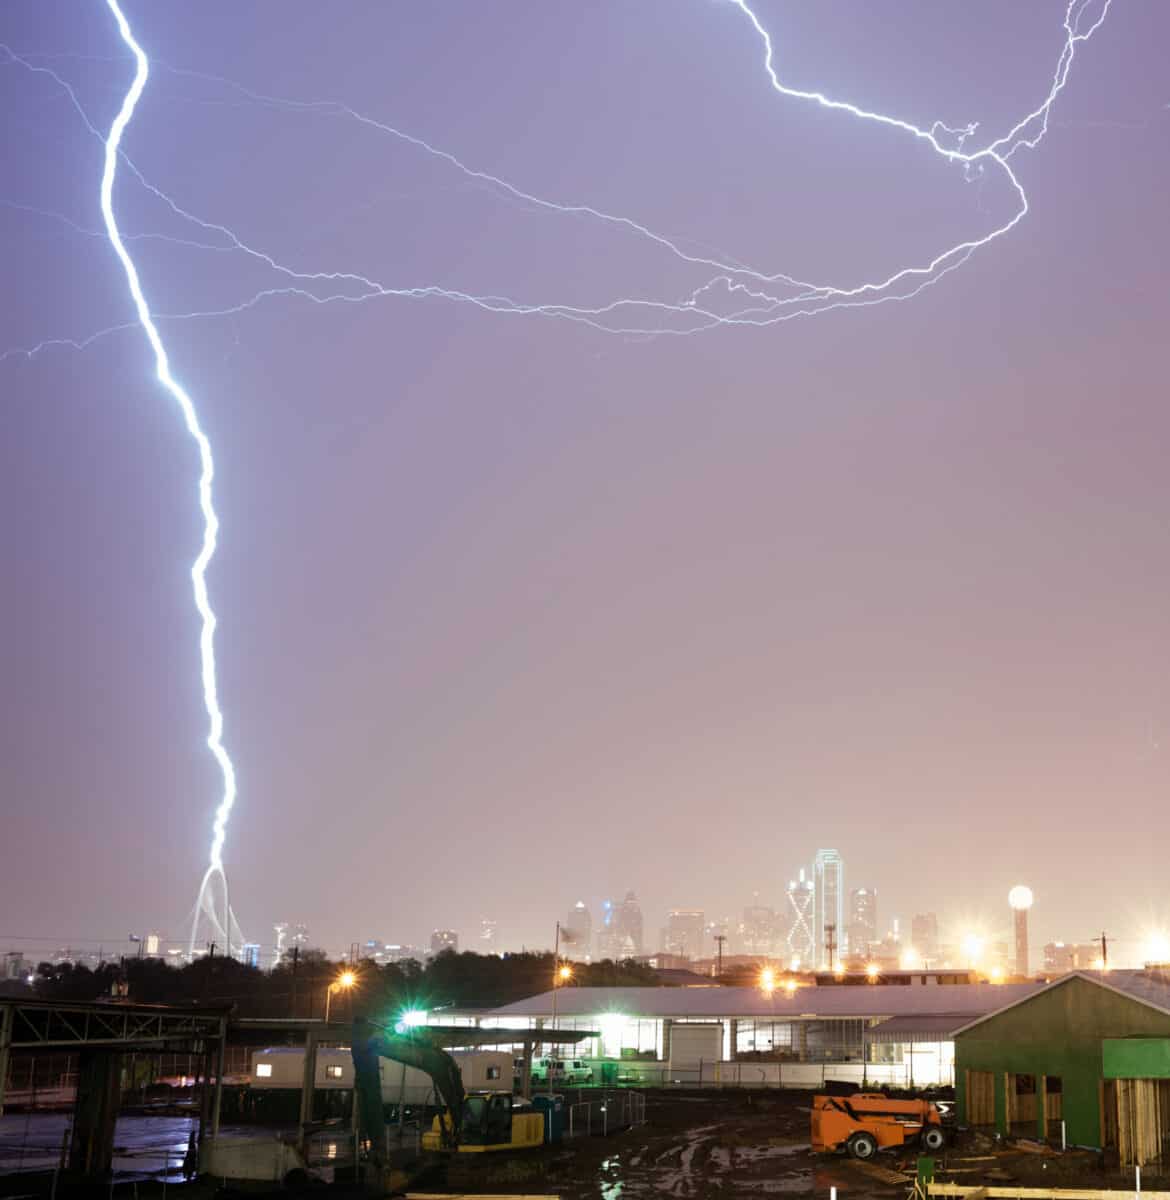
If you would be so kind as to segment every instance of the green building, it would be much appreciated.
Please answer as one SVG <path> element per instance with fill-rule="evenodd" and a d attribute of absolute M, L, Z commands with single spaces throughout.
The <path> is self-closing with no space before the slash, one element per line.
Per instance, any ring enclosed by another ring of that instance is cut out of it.
<path fill-rule="evenodd" d="M 1170 1138 L 1170 973 L 1161 968 L 1138 971 L 1075 972 L 955 1031 L 956 1109 L 961 1124 L 1020 1136 L 1116 1151 L 1123 1165 L 1163 1162 Z"/>

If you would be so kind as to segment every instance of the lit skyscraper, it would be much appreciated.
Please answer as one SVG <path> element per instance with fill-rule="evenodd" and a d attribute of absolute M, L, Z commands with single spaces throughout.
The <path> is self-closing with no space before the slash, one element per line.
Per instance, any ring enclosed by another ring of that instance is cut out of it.
<path fill-rule="evenodd" d="M 641 907 L 633 890 L 627 892 L 623 901 L 614 911 L 614 927 L 621 957 L 631 957 L 643 954 L 643 917 Z"/>
<path fill-rule="evenodd" d="M 877 897 L 876 890 L 872 888 L 858 888 L 852 890 L 850 894 L 849 919 L 846 931 L 847 951 L 851 956 L 859 957 L 868 956 L 870 946 L 878 941 L 877 930 Z"/>
<path fill-rule="evenodd" d="M 450 930 L 433 930 L 430 940 L 430 955 L 435 956 L 448 949 L 458 954 L 458 935 L 456 931 Z"/>
<path fill-rule="evenodd" d="M 939 957 L 938 917 L 934 912 L 918 914 L 913 917 L 911 929 L 911 944 L 924 964 L 928 966 L 937 966 Z"/>
<path fill-rule="evenodd" d="M 584 902 L 579 900 L 569 911 L 562 926 L 561 939 L 561 948 L 563 956 L 581 961 L 589 961 L 592 953 L 592 919 L 590 911 Z"/>
<path fill-rule="evenodd" d="M 812 881 L 806 878 L 806 870 L 801 867 L 798 880 L 789 882 L 787 890 L 785 914 L 787 929 L 785 938 L 790 966 L 794 969 L 802 967 L 807 969 L 815 965 L 814 910 L 814 886 Z"/>
<path fill-rule="evenodd" d="M 844 892 L 843 861 L 835 849 L 818 849 L 814 862 L 814 911 L 815 963 L 822 968 L 830 968 L 835 965 L 840 950 L 834 951 L 834 962 L 830 964 L 827 943 L 831 926 L 835 945 L 839 948 L 844 928 Z"/>
<path fill-rule="evenodd" d="M 1017 885 L 1011 889 L 1008 899 L 1013 912 L 1015 961 L 1014 966 L 1015 973 L 1019 976 L 1027 976 L 1029 969 L 1028 912 L 1033 902 L 1033 894 L 1029 888 L 1023 885 Z"/>
<path fill-rule="evenodd" d="M 778 924 L 775 912 L 771 907 L 755 904 L 744 908 L 742 923 L 740 927 L 740 940 L 739 951 L 743 954 L 764 957 L 773 957 L 780 947 L 781 939 L 778 935 Z"/>
<path fill-rule="evenodd" d="M 664 944 L 665 953 L 681 956 L 693 960 L 702 956 L 705 915 L 702 910 L 686 909 L 675 909 L 668 912 Z"/>

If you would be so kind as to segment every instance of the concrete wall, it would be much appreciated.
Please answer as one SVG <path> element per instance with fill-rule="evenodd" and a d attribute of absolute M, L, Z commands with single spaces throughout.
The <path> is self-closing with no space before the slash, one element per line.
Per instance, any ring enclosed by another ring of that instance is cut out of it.
<path fill-rule="evenodd" d="M 1102 1043 L 1105 1039 L 1136 1036 L 1170 1037 L 1170 1018 L 1091 981 L 1073 977 L 1004 1012 L 994 1016 L 956 1037 L 956 1093 L 958 1121 L 966 1121 L 965 1070 L 992 1071 L 995 1081 L 995 1117 L 997 1130 L 1007 1133 L 1005 1073 L 1028 1074 L 1039 1076 L 1060 1076 L 1063 1088 L 1063 1112 L 1069 1144 L 1099 1147 L 1101 1139 L 1100 1089 L 1102 1077 Z"/>

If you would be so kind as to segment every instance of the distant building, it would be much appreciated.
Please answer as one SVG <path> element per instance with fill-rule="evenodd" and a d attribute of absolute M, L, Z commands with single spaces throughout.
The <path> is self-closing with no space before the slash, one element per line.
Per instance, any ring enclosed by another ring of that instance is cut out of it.
<path fill-rule="evenodd" d="M 456 931 L 450 930 L 433 930 L 430 940 L 430 955 L 435 956 L 446 950 L 458 953 L 458 935 Z"/>
<path fill-rule="evenodd" d="M 622 957 L 631 957 L 640 955 L 644 952 L 643 931 L 643 917 L 641 907 L 633 890 L 627 892 L 623 901 L 616 911 L 615 922 Z"/>
<path fill-rule="evenodd" d="M 640 905 L 633 891 L 628 891 L 622 903 L 615 906 L 609 901 L 604 901 L 602 925 L 596 937 L 598 958 L 619 960 L 639 956 L 643 953 L 643 919 Z"/>
<path fill-rule="evenodd" d="M 756 904 L 744 908 L 739 934 L 739 950 L 742 955 L 772 958 L 781 952 L 783 940 L 780 933 L 779 922 L 773 907 Z"/>
<path fill-rule="evenodd" d="M 785 910 L 786 924 L 785 939 L 790 968 L 795 969 L 815 967 L 814 903 L 815 891 L 813 882 L 806 878 L 806 871 L 801 867 L 798 879 L 789 883 L 786 893 L 786 906 Z"/>
<path fill-rule="evenodd" d="M 664 951 L 667 956 L 680 958 L 691 961 L 702 957 L 705 916 L 703 910 L 691 909 L 675 909 L 668 912 L 664 943 Z M 679 965 L 672 962 L 671 966 Z"/>
<path fill-rule="evenodd" d="M 837 948 L 833 953 L 834 960 L 839 958 L 841 940 L 844 933 L 844 888 L 843 863 L 840 854 L 834 849 L 818 849 L 814 862 L 814 914 L 815 960 L 818 966 L 832 970 L 835 963 L 829 961 L 830 955 L 828 945 L 831 936 Z"/>
<path fill-rule="evenodd" d="M 1101 948 L 1099 943 L 1077 944 L 1068 944 L 1061 942 L 1052 942 L 1043 947 L 1043 969 L 1045 974 L 1055 975 L 1067 973 L 1076 970 L 1090 970 L 1100 963 Z"/>
<path fill-rule="evenodd" d="M 424 957 L 423 952 L 417 947 L 411 945 L 395 943 L 383 943 L 377 961 L 381 964 L 394 964 L 412 960 L 421 962 Z"/>
<path fill-rule="evenodd" d="M 913 916 L 911 927 L 911 944 L 924 965 L 929 966 L 934 965 L 940 957 L 940 947 L 937 914 L 930 912 Z"/>
<path fill-rule="evenodd" d="M 593 935 L 591 912 L 583 901 L 579 900 L 569 911 L 563 924 L 561 933 L 562 953 L 564 957 L 580 961 L 589 961 L 592 953 Z"/>
<path fill-rule="evenodd" d="M 143 945 L 145 956 L 154 958 L 161 957 L 161 937 L 160 933 L 156 931 L 151 931 L 145 936 Z"/>
<path fill-rule="evenodd" d="M 483 917 L 480 923 L 480 928 L 478 942 L 478 953 L 493 954 L 498 951 L 498 922 Z"/>
<path fill-rule="evenodd" d="M 288 924 L 282 922 L 274 924 L 274 966 L 280 966 L 283 961 L 287 947 Z"/>
<path fill-rule="evenodd" d="M 255 943 L 245 943 L 243 947 L 241 961 L 246 965 L 258 969 L 260 966 L 260 958 L 261 948 L 259 944 Z"/>
<path fill-rule="evenodd" d="M 10 951 L 4 957 L 4 979 L 9 982 L 24 981 L 34 973 L 34 966 L 18 951 Z"/>
<path fill-rule="evenodd" d="M 868 955 L 870 946 L 877 941 L 877 894 L 875 888 L 856 888 L 850 892 L 849 917 L 846 930 L 847 953 L 854 957 L 864 957 Z"/>

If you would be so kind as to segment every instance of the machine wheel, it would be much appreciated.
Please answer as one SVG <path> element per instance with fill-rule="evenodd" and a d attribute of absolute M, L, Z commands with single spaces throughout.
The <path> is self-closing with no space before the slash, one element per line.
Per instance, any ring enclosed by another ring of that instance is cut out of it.
<path fill-rule="evenodd" d="M 921 1143 L 924 1149 L 934 1152 L 941 1150 L 944 1146 L 946 1141 L 945 1134 L 942 1128 L 937 1125 L 928 1125 L 922 1130 Z"/>
<path fill-rule="evenodd" d="M 857 1132 L 850 1137 L 846 1147 L 849 1154 L 859 1160 L 869 1160 L 876 1154 L 878 1147 L 877 1141 L 871 1134 L 864 1132 Z"/>

